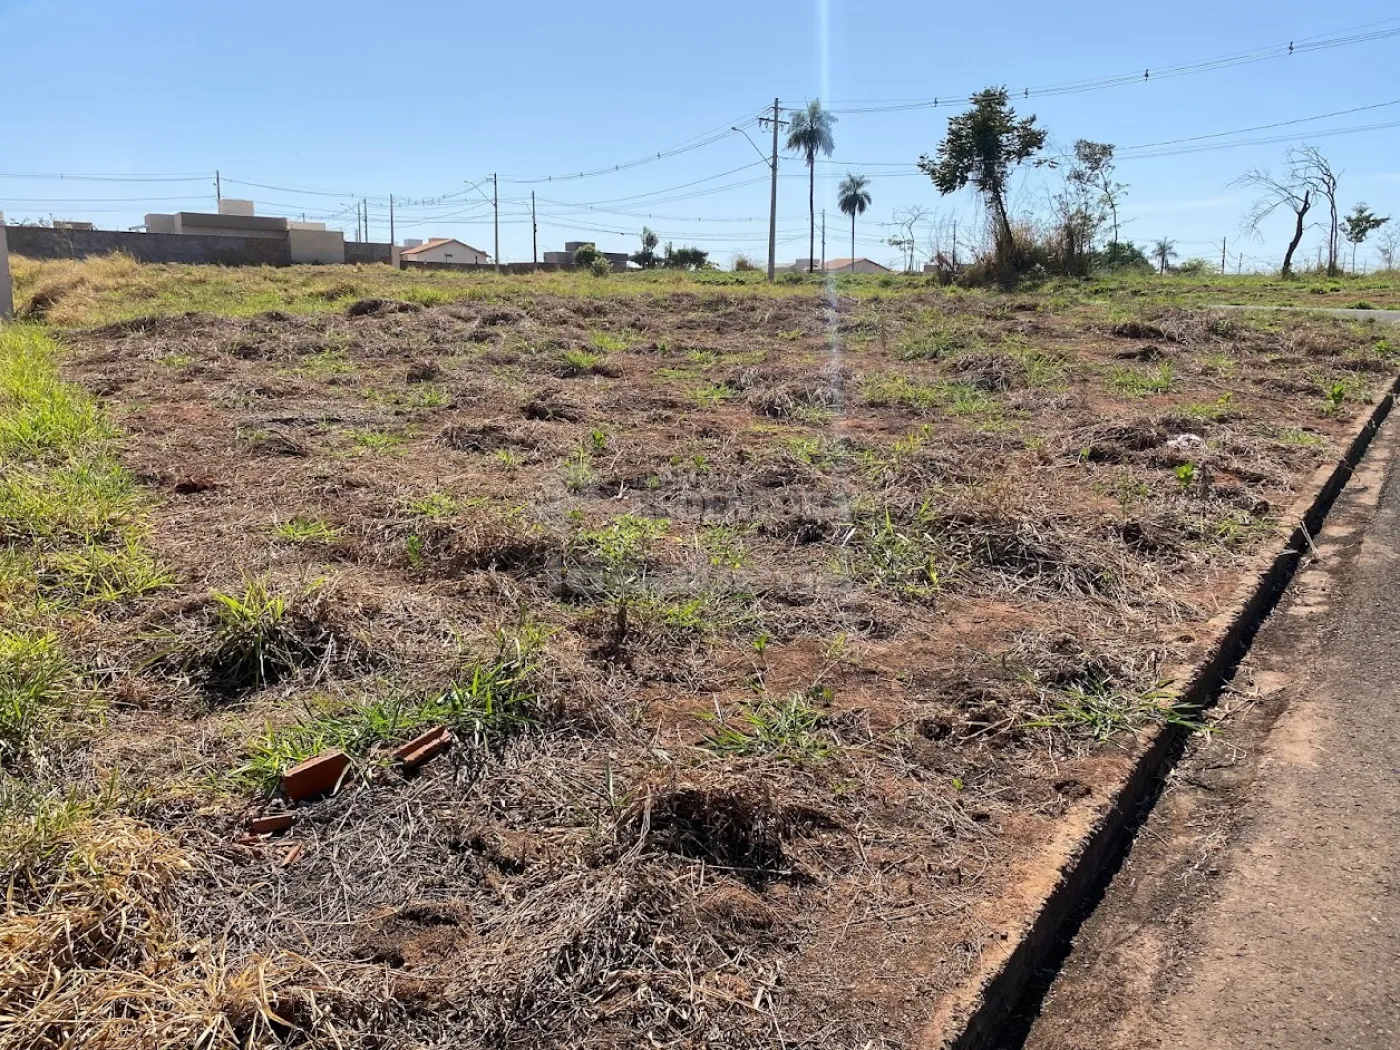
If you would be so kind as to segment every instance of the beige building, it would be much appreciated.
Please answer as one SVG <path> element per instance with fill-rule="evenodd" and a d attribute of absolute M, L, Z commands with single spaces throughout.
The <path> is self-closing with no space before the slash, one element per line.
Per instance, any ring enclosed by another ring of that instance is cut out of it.
<path fill-rule="evenodd" d="M 429 263 L 452 265 L 487 265 L 490 261 L 489 256 L 484 252 L 456 239 L 446 238 L 432 238 L 420 244 L 408 244 L 398 252 L 400 259 L 406 262 Z"/>
<path fill-rule="evenodd" d="M 182 235 L 226 236 L 287 241 L 290 262 L 297 264 L 342 264 L 346 261 L 344 234 L 337 230 L 327 230 L 325 223 L 292 221 L 282 217 L 256 216 L 253 201 L 224 198 L 219 201 L 217 213 L 202 213 L 146 214 L 145 221 L 146 232 Z"/>
<path fill-rule="evenodd" d="M 828 259 L 824 267 L 820 260 L 798 259 L 791 265 L 775 267 L 775 272 L 785 272 L 802 273 L 809 272 L 809 263 L 815 263 L 810 268 L 816 272 L 837 273 L 845 272 L 849 273 L 886 274 L 894 271 L 868 258 L 862 257 L 853 260 L 849 258 Z"/>

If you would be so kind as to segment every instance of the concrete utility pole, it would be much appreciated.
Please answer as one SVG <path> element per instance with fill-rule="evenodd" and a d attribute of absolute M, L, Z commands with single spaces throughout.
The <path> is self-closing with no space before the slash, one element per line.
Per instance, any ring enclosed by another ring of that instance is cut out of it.
<path fill-rule="evenodd" d="M 773 104 L 773 112 L 771 120 L 773 128 L 771 168 L 770 215 L 767 275 L 770 284 L 775 281 L 776 244 L 776 226 L 778 175 L 778 156 L 780 113 L 780 99 L 775 97 Z"/>
<path fill-rule="evenodd" d="M 493 189 L 492 199 L 494 220 L 494 259 L 497 272 L 500 272 L 501 265 L 499 243 L 499 218 L 498 195 L 498 186 L 497 173 L 492 173 Z"/>
<path fill-rule="evenodd" d="M 221 201 L 221 173 L 216 169 L 216 203 Z"/>
<path fill-rule="evenodd" d="M 368 243 L 370 239 L 368 205 L 367 198 L 362 198 L 364 217 L 364 241 Z"/>
<path fill-rule="evenodd" d="M 0 319 L 7 319 L 13 316 L 13 299 L 8 257 L 7 238 L 3 213 L 0 213 Z"/>
<path fill-rule="evenodd" d="M 396 243 L 395 236 L 394 199 L 392 192 L 389 196 L 389 228 L 390 234 L 391 256 L 392 258 L 392 246 Z"/>
<path fill-rule="evenodd" d="M 826 269 L 826 209 L 823 207 L 822 214 L 821 241 L 821 268 L 824 273 Z"/>
<path fill-rule="evenodd" d="M 952 246 L 951 265 L 954 272 L 957 270 L 957 221 L 955 218 L 952 223 Z"/>
<path fill-rule="evenodd" d="M 531 191 L 531 208 L 532 230 L 532 262 L 536 267 L 538 264 L 538 256 L 537 237 L 538 229 L 536 217 L 536 208 L 535 191 Z"/>
<path fill-rule="evenodd" d="M 1221 273 L 1224 274 L 1227 272 L 1227 261 L 1226 246 L 1227 238 L 1223 237 L 1222 240 L 1222 252 Z"/>

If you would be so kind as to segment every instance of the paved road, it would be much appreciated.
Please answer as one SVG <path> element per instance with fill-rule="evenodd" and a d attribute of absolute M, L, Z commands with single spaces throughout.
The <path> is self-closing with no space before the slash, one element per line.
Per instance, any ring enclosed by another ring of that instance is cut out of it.
<path fill-rule="evenodd" d="M 1284 602 L 1263 629 L 1222 704 L 1221 733 L 1192 745 L 1103 901 L 1083 928 L 1023 1045 L 1032 1050 L 1267 1050 L 1397 1050 L 1400 1038 L 1400 472 L 1389 468 L 1400 439 L 1400 415 L 1389 420 L 1316 541 L 1320 557 L 1300 572 Z"/>

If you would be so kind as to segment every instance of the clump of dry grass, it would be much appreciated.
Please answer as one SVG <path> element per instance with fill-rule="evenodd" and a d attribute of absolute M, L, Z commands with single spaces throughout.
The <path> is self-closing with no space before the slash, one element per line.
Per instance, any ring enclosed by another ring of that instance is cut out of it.
<path fill-rule="evenodd" d="M 239 966 L 227 966 L 208 943 L 192 943 L 181 937 L 174 916 L 175 885 L 194 871 L 196 861 L 179 843 L 137 819 L 92 811 L 71 801 L 55 805 L 42 804 L 22 818 L 14 808 L 0 824 L 0 863 L 10 873 L 0 925 L 0 1049 L 47 1050 L 78 1045 L 116 1049 L 179 1046 L 218 1050 L 275 1045 L 289 1032 L 333 1034 L 330 1019 L 316 997 L 331 991 L 324 981 L 308 982 L 318 972 L 297 958 L 252 959 Z"/>

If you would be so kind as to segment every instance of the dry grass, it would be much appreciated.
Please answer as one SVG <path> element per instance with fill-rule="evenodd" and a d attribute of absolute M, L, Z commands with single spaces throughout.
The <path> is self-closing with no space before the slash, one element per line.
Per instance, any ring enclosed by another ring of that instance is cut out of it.
<path fill-rule="evenodd" d="M 57 827 L 15 861 L 14 934 L 33 946 L 6 1002 L 26 1026 L 0 1046 L 42 1045 L 65 1010 L 95 1045 L 566 1045 L 853 1046 L 910 1039 L 1005 922 L 1010 870 L 1033 862 L 1069 810 L 1094 794 L 1142 725 L 1178 716 L 1160 669 L 1193 655 L 1201 625 L 1392 367 L 1378 335 L 1348 324 L 1102 307 L 920 291 L 819 300 L 803 285 L 759 295 L 683 282 L 578 290 L 566 282 L 456 282 L 450 304 L 407 303 L 403 284 L 342 287 L 312 311 L 310 289 L 360 276 L 302 272 L 211 276 L 210 303 L 247 292 L 232 314 L 146 319 L 67 333 L 69 377 L 99 392 L 125 437 L 121 461 L 143 484 L 122 506 L 170 585 L 84 608 L 53 624 L 70 670 L 109 711 L 104 733 L 40 739 L 32 755 L 56 790 L 114 768 L 143 793 Z M 289 836 L 238 845 L 247 813 L 284 804 L 268 793 L 280 768 L 326 745 L 346 748 L 354 763 L 344 791 L 300 806 Z M 130 285 L 168 289 L 180 270 L 101 275 L 55 299 L 51 321 L 131 316 Z M 415 776 L 392 771 L 388 748 L 435 721 L 453 724 L 460 744 Z M 1113 377 L 1154 374 L 1169 362 L 1171 382 L 1142 391 Z M 62 960 L 53 995 L 38 975 L 46 956 Z M 253 285 L 265 281 L 288 301 L 270 313 Z"/>

